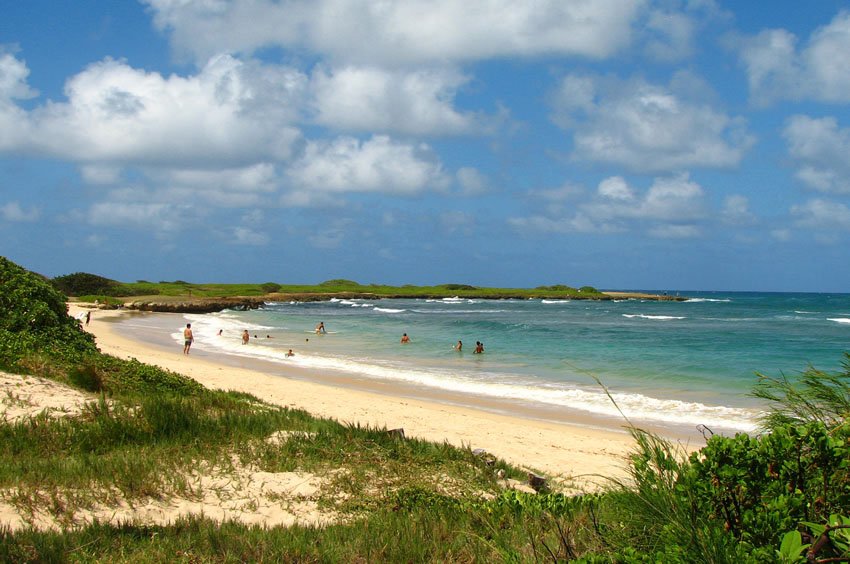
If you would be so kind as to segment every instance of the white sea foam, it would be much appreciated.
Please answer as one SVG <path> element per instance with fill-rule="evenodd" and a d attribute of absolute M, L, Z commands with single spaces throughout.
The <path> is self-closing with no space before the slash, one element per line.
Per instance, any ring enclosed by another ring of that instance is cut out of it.
<path fill-rule="evenodd" d="M 547 304 L 564 304 L 571 303 L 571 300 L 566 299 L 560 300 L 551 300 L 543 299 L 540 303 Z"/>
<path fill-rule="evenodd" d="M 828 318 L 829 321 L 838 322 L 836 323 L 846 324 L 850 323 L 850 318 Z"/>
<path fill-rule="evenodd" d="M 386 308 L 374 307 L 373 311 L 378 312 L 395 314 L 396 313 L 402 313 L 408 310 L 404 309 L 398 309 Z"/>
<path fill-rule="evenodd" d="M 621 314 L 627 318 L 639 318 L 657 320 L 677 320 L 686 319 L 686 317 L 678 316 L 651 315 L 639 314 Z"/>
<path fill-rule="evenodd" d="M 605 392 L 594 388 L 561 382 L 548 382 L 528 375 L 481 372 L 478 368 L 471 370 L 412 366 L 396 360 L 372 358 L 367 359 L 297 350 L 295 357 L 284 356 L 290 344 L 281 340 L 264 338 L 269 327 L 246 323 L 245 319 L 226 312 L 220 314 L 188 315 L 184 318 L 193 324 L 196 336 L 196 347 L 238 356 L 261 359 L 275 363 L 297 365 L 321 371 L 333 371 L 355 374 L 371 379 L 389 381 L 488 398 L 577 411 L 620 418 L 620 413 Z M 754 430 L 757 413 L 749 410 L 669 399 L 654 398 L 638 393 L 611 391 L 611 396 L 624 414 L 633 421 L 654 421 L 662 424 L 685 425 L 704 424 L 711 428 L 750 431 Z M 175 326 L 172 335 L 176 343 L 182 344 L 182 327 Z M 248 345 L 242 345 L 240 335 L 245 328 L 253 336 Z M 253 339 L 255 332 L 260 338 Z M 397 313 L 405 310 L 390 310 Z"/>
<path fill-rule="evenodd" d="M 732 301 L 731 299 L 727 298 L 723 299 L 703 298 L 687 298 L 684 303 L 694 303 L 709 302 L 728 303 Z"/>

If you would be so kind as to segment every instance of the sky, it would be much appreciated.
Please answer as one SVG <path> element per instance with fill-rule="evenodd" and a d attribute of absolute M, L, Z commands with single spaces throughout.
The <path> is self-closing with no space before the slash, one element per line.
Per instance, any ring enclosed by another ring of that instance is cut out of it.
<path fill-rule="evenodd" d="M 365 284 L 464 284 L 510 287 L 562 284 L 610 289 L 849 292 L 850 277 L 850 4 L 831 0 L 752 2 L 708 0 L 397 0 L 74 0 L 0 1 L 0 254 L 46 277 L 85 271 L 126 282 L 149 281 L 317 283 L 342 277 Z"/>

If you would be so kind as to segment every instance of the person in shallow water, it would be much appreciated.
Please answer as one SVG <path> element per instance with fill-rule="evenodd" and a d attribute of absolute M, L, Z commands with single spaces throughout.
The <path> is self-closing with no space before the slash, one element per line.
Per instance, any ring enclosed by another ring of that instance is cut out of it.
<path fill-rule="evenodd" d="M 473 350 L 474 354 L 483 354 L 484 352 L 484 347 L 483 343 L 476 341 L 476 347 L 474 351 Z"/>
<path fill-rule="evenodd" d="M 405 332 L 401 338 L 401 344 L 406 344 L 410 342 L 410 339 L 406 332 Z"/>
<path fill-rule="evenodd" d="M 183 332 L 184 336 L 184 344 L 183 353 L 187 355 L 189 354 L 189 351 L 194 339 L 193 338 L 193 334 L 190 323 L 187 323 L 186 327 Z"/>
<path fill-rule="evenodd" d="M 458 340 L 457 344 L 453 347 L 456 351 L 462 351 L 462 347 L 463 345 L 461 340 Z"/>
<path fill-rule="evenodd" d="M 315 331 L 318 334 L 322 334 L 326 333 L 325 327 L 323 322 L 321 322 L 316 326 Z"/>
<path fill-rule="evenodd" d="M 248 344 L 250 337 L 250 336 L 247 330 L 244 330 L 242 334 L 242 344 L 244 345 Z"/>

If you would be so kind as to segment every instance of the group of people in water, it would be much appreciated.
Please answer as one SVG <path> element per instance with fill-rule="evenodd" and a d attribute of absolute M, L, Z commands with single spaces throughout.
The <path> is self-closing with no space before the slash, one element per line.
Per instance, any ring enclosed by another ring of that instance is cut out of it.
<path fill-rule="evenodd" d="M 184 346 L 183 353 L 187 355 L 194 340 L 191 324 L 187 323 L 183 331 L 184 339 Z M 484 354 L 484 346 L 482 342 L 476 340 L 476 346 L 472 354 Z M 251 337 L 247 329 L 242 331 L 241 340 L 243 345 L 247 345 Z M 315 328 L 315 334 L 326 334 L 327 332 L 323 322 L 319 322 Z M 407 333 L 403 333 L 400 342 L 403 344 L 408 344 L 412 341 Z M 463 348 L 463 344 L 460 339 L 452 348 L 460 353 Z M 294 356 L 293 350 L 289 349 L 285 356 L 290 357 Z M 223 336 L 223 330 L 220 329 L 216 335 Z M 266 335 L 266 338 L 270 339 L 271 335 Z M 309 338 L 305 340 L 309 343 Z M 253 338 L 257 338 L 256 334 Z"/>

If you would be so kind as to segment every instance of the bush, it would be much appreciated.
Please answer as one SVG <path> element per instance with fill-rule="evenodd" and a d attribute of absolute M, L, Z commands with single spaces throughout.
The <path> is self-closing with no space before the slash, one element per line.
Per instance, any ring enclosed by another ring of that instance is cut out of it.
<path fill-rule="evenodd" d="M 99 294 L 110 295 L 110 291 L 120 284 L 118 282 L 93 274 L 79 272 L 54 278 L 51 282 L 53 286 L 68 296 L 75 296 Z"/>
<path fill-rule="evenodd" d="M 64 296 L 48 282 L 5 258 L 0 256 L 0 335 L 0 367 L 11 368 L 19 367 L 17 362 L 28 356 L 44 354 L 56 360 L 73 362 L 88 354 L 97 352 L 93 337 L 82 330 L 78 322 L 68 315 Z"/>
<path fill-rule="evenodd" d="M 478 289 L 474 286 L 463 284 L 446 284 L 442 287 L 448 290 L 475 290 Z"/>
<path fill-rule="evenodd" d="M 263 284 L 259 287 L 266 293 L 274 293 L 279 291 L 282 285 L 272 282 L 268 282 Z"/>
<path fill-rule="evenodd" d="M 328 280 L 319 284 L 319 286 L 326 287 L 336 287 L 343 286 L 358 287 L 361 285 L 357 282 L 345 279 L 331 279 L 333 280 Z"/>

